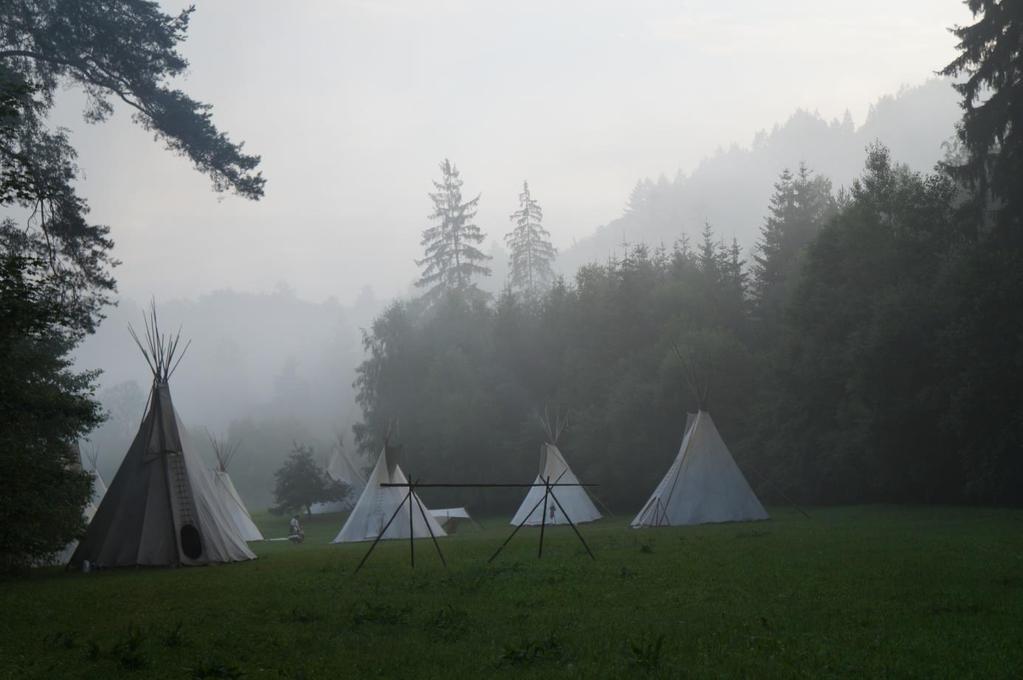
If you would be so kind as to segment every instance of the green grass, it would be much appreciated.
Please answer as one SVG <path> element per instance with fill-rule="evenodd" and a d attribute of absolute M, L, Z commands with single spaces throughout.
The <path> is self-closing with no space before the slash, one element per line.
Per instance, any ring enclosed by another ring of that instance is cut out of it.
<path fill-rule="evenodd" d="M 227 678 L 752 677 L 1019 677 L 1023 670 L 1023 512 L 973 509 L 857 507 L 813 511 L 810 520 L 788 509 L 775 509 L 770 522 L 633 531 L 621 519 L 582 527 L 598 559 L 591 562 L 567 527 L 548 531 L 543 560 L 536 560 L 537 530 L 523 530 L 492 566 L 485 561 L 510 531 L 505 519 L 490 520 L 483 531 L 468 531 L 442 540 L 449 567 L 442 568 L 428 540 L 416 543 L 416 570 L 408 568 L 408 542 L 383 542 L 358 575 L 352 574 L 367 545 L 326 545 L 340 526 L 340 517 L 317 518 L 307 525 L 306 544 L 254 543 L 260 559 L 250 563 L 202 568 L 114 571 L 84 575 L 44 569 L 24 579 L 0 582 L 0 678 L 110 677 Z M 268 536 L 285 535 L 285 520 L 256 517 Z"/>

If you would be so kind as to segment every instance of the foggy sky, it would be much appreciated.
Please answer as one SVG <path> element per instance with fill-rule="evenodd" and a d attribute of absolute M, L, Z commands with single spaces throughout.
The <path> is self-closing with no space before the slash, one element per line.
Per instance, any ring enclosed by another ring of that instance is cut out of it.
<path fill-rule="evenodd" d="M 449 157 L 462 169 L 467 195 L 483 192 L 478 223 L 493 241 L 504 237 L 522 180 L 528 178 L 557 246 L 564 249 L 618 215 L 638 178 L 689 170 L 719 146 L 749 143 L 755 131 L 785 120 L 797 107 L 840 118 L 847 108 L 859 124 L 876 98 L 927 78 L 954 56 L 955 41 L 946 28 L 971 19 L 959 0 L 899 0 L 766 2 L 756 1 L 621 2 L 321 1 L 219 0 L 199 4 L 183 51 L 192 66 L 182 85 L 190 95 L 213 105 L 216 124 L 262 157 L 268 195 L 258 203 L 210 192 L 209 182 L 131 123 L 123 111 L 98 127 L 81 123 L 82 97 L 65 91 L 54 120 L 70 128 L 84 174 L 81 190 L 92 206 L 92 220 L 113 226 L 120 292 L 134 299 L 191 297 L 218 288 L 265 291 L 285 282 L 307 299 L 351 301 L 367 283 L 383 297 L 403 293 L 416 272 L 419 238 L 430 210 L 427 195 L 441 159 Z M 163 2 L 170 11 L 187 3 Z"/>

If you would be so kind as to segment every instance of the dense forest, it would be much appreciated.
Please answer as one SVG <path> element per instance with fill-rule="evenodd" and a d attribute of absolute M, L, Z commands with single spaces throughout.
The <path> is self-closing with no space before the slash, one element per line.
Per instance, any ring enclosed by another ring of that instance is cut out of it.
<path fill-rule="evenodd" d="M 992 47 L 1021 26 L 993 11 L 958 33 L 965 51 L 944 73 L 968 76 L 957 88 L 964 101 L 957 145 L 932 173 L 913 172 L 879 143 L 866 148 L 862 172 L 847 190 L 835 191 L 829 179 L 804 166 L 783 171 L 774 186 L 751 262 L 744 259 L 741 243 L 721 240 L 709 223 L 695 244 L 682 234 L 692 225 L 680 224 L 673 246 L 623 245 L 619 256 L 581 268 L 571 281 L 558 279 L 541 294 L 514 284 L 491 299 L 464 273 L 487 274 L 462 262 L 457 276 L 445 277 L 437 238 L 458 246 L 462 230 L 479 240 L 471 215 L 476 202 L 453 192 L 442 200 L 424 237 L 426 271 L 433 286 L 422 298 L 396 303 L 374 322 L 364 341 L 369 357 L 359 368 L 358 398 L 366 418 L 356 429 L 358 444 L 367 454 L 380 448 L 382 435 L 398 423 L 409 471 L 432 481 L 529 479 L 542 437 L 536 414 L 552 405 L 570 414 L 563 448 L 581 478 L 600 485 L 597 495 L 621 513 L 635 510 L 667 467 L 681 438 L 686 412 L 698 407 L 684 374 L 695 369 L 710 392 L 706 403 L 754 487 L 768 500 L 819 503 L 882 502 L 1017 504 L 1023 501 L 1023 243 L 1021 113 L 1009 103 L 1020 91 L 1019 61 Z M 467 491 L 460 500 L 480 506 L 504 501 Z M 642 214 L 642 194 L 630 208 Z M 475 250 L 468 262 L 485 260 Z"/>
<path fill-rule="evenodd" d="M 627 512 L 640 504 L 675 455 L 687 412 L 698 407 L 684 372 L 693 363 L 709 389 L 708 407 L 756 490 L 768 499 L 826 503 L 874 501 L 1012 503 L 1021 502 L 1021 342 L 1023 266 L 1012 230 L 963 210 L 968 194 L 945 170 L 923 176 L 897 164 L 882 145 L 867 150 L 864 171 L 847 193 L 835 195 L 828 180 L 803 167 L 780 175 L 752 262 L 744 261 L 739 243 L 720 241 L 710 224 L 695 244 L 683 236 L 669 248 L 634 245 L 616 259 L 583 267 L 572 281 L 557 280 L 538 299 L 510 288 L 492 301 L 469 290 L 453 289 L 441 298 L 396 302 L 374 323 L 365 343 L 370 356 L 359 369 L 359 399 L 367 418 L 358 429 L 360 446 L 371 453 L 392 420 L 398 421 L 410 469 L 430 480 L 525 479 L 534 471 L 542 432 L 536 416 L 548 405 L 569 413 L 563 448 L 580 477 L 600 485 L 599 495 L 613 508 Z"/>

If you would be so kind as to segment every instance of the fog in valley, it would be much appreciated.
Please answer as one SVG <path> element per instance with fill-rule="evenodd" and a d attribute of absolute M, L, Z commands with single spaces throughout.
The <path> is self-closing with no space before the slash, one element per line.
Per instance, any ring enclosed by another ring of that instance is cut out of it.
<path fill-rule="evenodd" d="M 58 103 L 52 119 L 69 128 L 83 174 L 79 189 L 91 204 L 93 221 L 113 225 L 119 304 L 76 352 L 78 368 L 102 370 L 97 395 L 110 417 L 89 439 L 100 449 L 100 470 L 110 478 L 137 429 L 151 381 L 148 368 L 126 330 L 141 326 L 142 308 L 155 298 L 165 328 L 180 328 L 192 345 L 174 377 L 175 405 L 207 455 L 206 431 L 240 441 L 245 452 L 232 472 L 240 492 L 254 508 L 272 504 L 272 474 L 296 442 L 312 445 L 323 462 L 339 433 L 353 452 L 358 450 L 351 428 L 362 419 L 353 386 L 364 352 L 363 333 L 392 301 L 420 295 L 414 285 L 438 162 L 449 157 L 463 174 L 465 197 L 481 194 L 477 219 L 493 272 L 478 285 L 496 298 L 508 283 L 507 233 L 523 180 L 528 180 L 558 253 L 553 269 L 570 283 L 581 265 L 624 258 L 638 244 L 669 249 L 685 235 L 695 242 L 708 222 L 723 241 L 736 239 L 747 259 L 752 257 L 778 174 L 801 164 L 830 179 L 837 192 L 862 173 L 866 146 L 880 140 L 897 161 L 927 172 L 945 155 L 960 114 L 956 92 L 933 73 L 953 56 L 954 38 L 944 30 L 969 14 L 955 2 L 941 8 L 923 0 L 901 3 L 862 2 L 854 13 L 840 2 L 793 2 L 784 8 L 743 1 L 722 9 L 714 2 L 479 6 L 468 2 L 420 3 L 210 3 L 199 6 L 183 49 L 193 69 L 182 83 L 195 97 L 213 103 L 216 120 L 262 158 L 267 194 L 259 203 L 208 191 L 207 180 L 132 124 L 123 106 L 102 126 L 82 123 L 83 95 L 71 89 Z M 866 19 L 883 10 L 887 22 Z"/>
<path fill-rule="evenodd" d="M 307 678 L 1018 677 L 1023 666 L 1023 532 L 1023 0 L 518 0 L 0 0 L 0 611 L 0 678 Z"/>

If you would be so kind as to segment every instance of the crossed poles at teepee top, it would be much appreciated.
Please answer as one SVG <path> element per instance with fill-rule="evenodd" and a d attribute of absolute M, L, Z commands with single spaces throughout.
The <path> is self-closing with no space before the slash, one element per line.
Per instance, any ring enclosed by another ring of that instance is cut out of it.
<path fill-rule="evenodd" d="M 415 565 L 414 548 L 413 508 L 412 503 L 416 504 L 426 526 L 443 565 L 447 566 L 439 544 L 427 518 L 426 511 L 415 492 L 415 488 L 528 488 L 544 486 L 544 495 L 530 510 L 488 561 L 492 562 L 528 520 L 542 503 L 543 507 L 538 553 L 538 559 L 542 557 L 543 545 L 547 517 L 548 499 L 553 500 L 591 558 L 595 560 L 595 556 L 553 491 L 553 487 L 587 487 L 596 485 L 577 483 L 561 483 L 560 479 L 568 470 L 564 470 L 553 482 L 549 477 L 543 477 L 543 484 L 499 483 L 455 483 L 439 484 L 418 482 L 411 478 L 407 483 L 381 483 L 380 487 L 392 487 L 407 488 L 408 491 L 355 569 L 356 573 L 360 570 L 406 503 L 409 503 L 409 525 L 410 563 L 413 569 Z"/>

